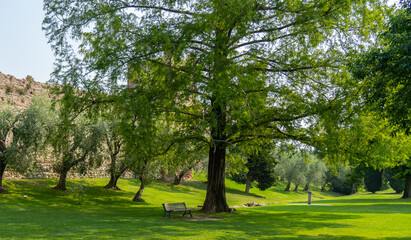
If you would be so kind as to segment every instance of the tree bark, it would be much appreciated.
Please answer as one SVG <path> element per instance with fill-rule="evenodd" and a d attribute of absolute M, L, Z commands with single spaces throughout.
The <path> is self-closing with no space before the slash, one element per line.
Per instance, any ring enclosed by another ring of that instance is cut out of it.
<path fill-rule="evenodd" d="M 403 199 L 407 199 L 411 198 L 411 173 L 407 173 L 405 177 L 404 192 L 402 197 Z"/>
<path fill-rule="evenodd" d="M 210 145 L 209 153 L 208 176 L 208 182 L 207 187 L 206 198 L 201 211 L 205 213 L 229 212 L 229 208 L 226 201 L 225 180 L 225 161 L 226 149 L 221 142 L 215 142 L 216 147 Z"/>
<path fill-rule="evenodd" d="M 291 185 L 291 180 L 289 180 L 287 186 L 286 185 L 285 191 L 288 191 L 289 193 Z"/>
<path fill-rule="evenodd" d="M 299 184 L 297 184 L 294 189 L 293 191 L 298 192 Z"/>
<path fill-rule="evenodd" d="M 251 187 L 251 177 L 249 176 L 247 176 L 246 182 L 246 186 L 245 193 L 249 193 L 249 191 Z"/>
<path fill-rule="evenodd" d="M 117 191 L 121 190 L 117 185 L 118 179 L 120 178 L 121 174 L 120 175 L 116 174 L 111 174 L 110 180 L 108 184 L 105 187 L 106 189 L 119 190 Z"/>
<path fill-rule="evenodd" d="M 59 180 L 58 184 L 54 187 L 54 189 L 62 191 L 66 191 L 67 190 L 66 186 L 66 182 L 67 174 L 69 170 L 70 169 L 63 169 L 60 173 Z"/>
<path fill-rule="evenodd" d="M 5 164 L 3 159 L 0 159 L 0 193 L 8 192 L 7 191 L 3 186 L 2 179 L 3 181 L 3 175 L 5 171 L 6 167 L 7 164 Z"/>
<path fill-rule="evenodd" d="M 140 176 L 139 179 L 141 183 L 140 182 L 140 187 L 139 189 L 132 200 L 132 201 L 139 202 L 143 202 L 144 200 L 142 198 L 142 194 L 144 190 L 145 185 L 144 182 L 145 181 L 143 177 Z"/>

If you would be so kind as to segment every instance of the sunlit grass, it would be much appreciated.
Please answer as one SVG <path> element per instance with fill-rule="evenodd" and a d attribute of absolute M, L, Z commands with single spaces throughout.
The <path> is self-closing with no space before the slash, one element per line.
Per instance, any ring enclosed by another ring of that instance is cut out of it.
<path fill-rule="evenodd" d="M 252 187 L 250 194 L 243 193 L 245 185 L 239 185 L 227 179 L 227 199 L 230 206 L 240 205 L 249 202 L 264 203 L 268 206 L 249 208 L 242 207 L 232 214 L 216 214 L 209 217 L 223 219 L 219 221 L 188 221 L 189 217 L 182 218 L 176 214 L 174 219 L 164 218 L 161 203 L 185 201 L 188 206 L 198 209 L 204 200 L 206 187 L 204 176 L 196 176 L 197 181 L 186 182 L 180 186 L 159 182 L 154 182 L 147 186 L 143 194 L 144 203 L 131 202 L 132 197 L 138 189 L 138 182 L 134 179 L 120 179 L 119 186 L 123 191 L 106 190 L 102 187 L 107 183 L 106 179 L 86 179 L 84 195 L 72 191 L 60 192 L 52 189 L 57 180 L 29 180 L 5 181 L 9 193 L 0 195 L 0 239 L 197 239 L 375 239 L 411 239 L 411 200 L 400 200 L 400 195 L 387 191 L 376 194 L 363 193 L 350 196 L 340 196 L 330 193 L 321 193 L 317 188 L 313 188 L 313 205 L 306 205 L 307 193 L 303 191 L 297 192 L 284 192 L 285 185 L 280 182 L 277 186 L 262 192 Z M 68 189 L 75 189 L 77 184 L 81 184 L 80 180 L 69 180 Z M 203 214 L 194 213 L 194 218 L 196 219 Z M 295 203 L 301 205 L 289 205 Z"/>

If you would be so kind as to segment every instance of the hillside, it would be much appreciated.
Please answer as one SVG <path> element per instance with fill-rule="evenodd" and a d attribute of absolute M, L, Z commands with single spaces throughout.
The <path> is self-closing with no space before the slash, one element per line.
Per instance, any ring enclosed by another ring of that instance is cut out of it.
<path fill-rule="evenodd" d="M 33 96 L 44 94 L 47 94 L 47 88 L 49 85 L 45 83 L 36 82 L 30 75 L 23 79 L 17 79 L 16 77 L 0 72 L 0 106 L 4 106 L 5 104 L 14 106 L 18 108 L 27 108 L 29 105 Z"/>

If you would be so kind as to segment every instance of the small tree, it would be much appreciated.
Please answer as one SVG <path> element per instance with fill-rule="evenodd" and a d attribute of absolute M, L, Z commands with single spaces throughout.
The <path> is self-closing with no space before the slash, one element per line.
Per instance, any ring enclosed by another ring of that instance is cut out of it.
<path fill-rule="evenodd" d="M 285 191 L 290 191 L 291 183 L 295 183 L 297 188 L 293 189 L 298 191 L 298 185 L 305 181 L 305 174 L 306 168 L 305 159 L 302 153 L 293 152 L 286 154 L 281 154 L 278 158 L 278 163 L 276 167 L 276 171 L 279 176 L 283 176 L 287 182 L 287 187 L 286 185 Z"/>
<path fill-rule="evenodd" d="M 274 183 L 277 177 L 275 170 L 276 162 L 274 158 L 270 152 L 267 146 L 257 147 L 259 148 L 254 149 L 255 154 L 251 154 L 246 160 L 245 165 L 242 160 L 241 162 L 236 164 L 244 165 L 243 169 L 241 167 L 237 166 L 229 170 L 229 178 L 230 178 L 238 183 L 246 185 L 245 193 L 249 193 L 250 188 L 252 182 L 257 182 L 257 187 L 262 191 L 267 189 L 271 187 Z M 235 151 L 232 152 L 233 155 L 229 157 L 233 160 L 232 158 L 241 158 L 241 155 L 235 156 Z"/>
<path fill-rule="evenodd" d="M 110 175 L 110 179 L 109 183 L 104 188 L 116 190 L 121 190 L 117 185 L 118 179 L 123 175 L 125 171 L 131 167 L 132 163 L 129 159 L 125 157 L 125 154 L 123 150 L 124 146 L 123 140 L 117 128 L 119 122 L 112 121 L 102 122 L 103 128 L 103 138 L 106 145 L 106 150 L 110 158 L 110 166 L 108 170 Z"/>
<path fill-rule="evenodd" d="M 80 173 L 84 173 L 91 167 L 100 165 L 103 159 L 101 155 L 101 143 L 103 135 L 102 127 L 91 123 L 81 116 L 73 120 L 69 120 L 67 115 L 61 113 L 59 121 L 55 126 L 57 127 L 51 132 L 50 138 L 50 142 L 53 149 L 52 153 L 56 160 L 54 168 L 59 174 L 59 182 L 54 188 L 58 190 L 65 191 L 66 189 L 66 180 L 68 172 L 75 167 Z"/>
<path fill-rule="evenodd" d="M 20 112 L 6 108 L 0 109 L 0 192 L 7 192 L 2 183 L 4 173 L 7 166 L 19 172 L 23 173 L 27 171 L 36 159 L 37 154 L 43 145 L 42 144 L 45 134 L 45 124 L 47 117 L 47 110 L 41 99 L 33 99 L 33 102 L 29 108 Z"/>
<path fill-rule="evenodd" d="M 305 187 L 304 186 L 304 191 L 308 191 L 311 183 L 317 184 L 321 183 L 324 177 L 327 170 L 327 168 L 324 162 L 320 160 L 313 155 L 310 155 L 309 159 L 311 160 L 307 163 L 307 168 L 306 177 L 307 181 Z"/>
<path fill-rule="evenodd" d="M 380 191 L 382 187 L 383 180 L 382 175 L 383 171 L 370 168 L 366 168 L 364 174 L 364 183 L 366 190 L 371 192 L 375 195 L 376 191 Z"/>

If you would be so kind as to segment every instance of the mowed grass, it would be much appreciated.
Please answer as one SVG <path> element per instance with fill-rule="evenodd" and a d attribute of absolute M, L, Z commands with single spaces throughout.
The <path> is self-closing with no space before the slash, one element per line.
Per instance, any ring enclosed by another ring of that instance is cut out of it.
<path fill-rule="evenodd" d="M 197 209 L 204 202 L 206 186 L 203 182 L 205 177 L 201 176 L 195 181 L 186 182 L 181 186 L 160 182 L 154 182 L 147 186 L 143 194 L 145 202 L 139 203 L 130 201 L 138 189 L 138 181 L 134 179 L 120 179 L 119 186 L 123 191 L 114 191 L 103 189 L 108 179 L 86 179 L 86 188 L 84 196 L 71 191 L 63 192 L 52 190 L 57 180 L 30 180 L 4 181 L 9 193 L 0 195 L 0 239 L 197 239 L 369 239 L 411 239 L 411 201 L 399 199 L 401 196 L 390 191 L 374 194 L 365 193 L 342 197 L 331 193 L 323 193 L 313 188 L 313 205 L 306 205 L 307 193 L 303 191 L 287 193 L 283 191 L 284 186 L 281 182 L 275 187 L 262 192 L 253 187 L 250 194 L 243 193 L 244 187 L 227 179 L 227 199 L 230 206 L 240 205 L 248 202 L 265 203 L 267 206 L 247 208 L 243 206 L 233 213 L 216 214 L 208 216 L 195 212 L 193 219 L 175 214 L 173 219 L 163 217 L 162 202 L 186 202 L 188 206 Z M 68 188 L 75 189 L 80 180 L 69 180 Z"/>

